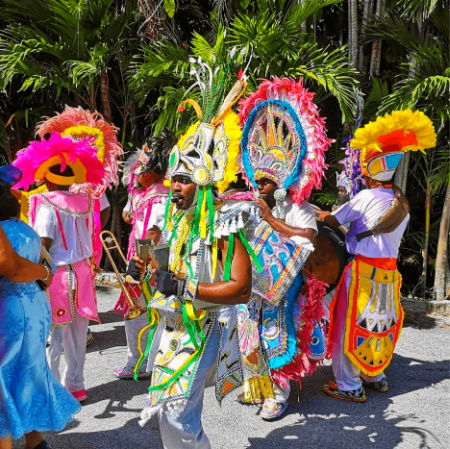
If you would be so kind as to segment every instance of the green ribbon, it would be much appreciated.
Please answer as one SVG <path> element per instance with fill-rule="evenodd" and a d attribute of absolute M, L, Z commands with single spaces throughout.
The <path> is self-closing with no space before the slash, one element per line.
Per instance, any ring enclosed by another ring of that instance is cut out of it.
<path fill-rule="evenodd" d="M 172 190 L 169 191 L 168 200 L 166 204 L 165 210 L 164 223 L 163 227 L 161 231 L 163 231 L 166 229 L 167 225 L 169 210 L 171 204 L 172 194 Z"/>
<path fill-rule="evenodd" d="M 182 313 L 183 321 L 189 334 L 190 342 L 194 345 L 198 352 L 198 357 L 194 358 L 187 364 L 183 370 L 169 378 L 167 381 L 162 384 L 147 388 L 149 392 L 162 390 L 168 387 L 176 381 L 198 358 L 202 354 L 205 344 L 206 338 L 202 330 L 198 321 L 194 321 L 194 325 L 193 327 L 187 314 L 185 302 L 182 306 Z M 198 344 L 195 333 L 193 328 L 194 327 L 200 340 L 200 345 Z"/>
<path fill-rule="evenodd" d="M 252 259 L 256 267 L 258 273 L 260 273 L 263 271 L 263 267 L 260 262 L 257 256 L 251 247 L 242 230 L 243 229 L 239 229 L 239 234 L 240 238 L 246 249 L 248 253 Z"/>
<path fill-rule="evenodd" d="M 226 282 L 230 281 L 231 275 L 231 265 L 233 256 L 234 248 L 234 235 L 233 233 L 229 235 L 228 240 L 228 244 L 226 258 L 224 270 L 224 281 Z"/>
<path fill-rule="evenodd" d="M 214 237 L 213 238 L 214 231 L 214 217 L 215 219 L 214 204 L 212 190 L 211 184 L 206 186 L 207 204 L 209 217 L 210 227 L 210 241 L 212 244 Z"/>
<path fill-rule="evenodd" d="M 157 321 L 151 328 L 149 331 L 149 333 L 146 347 L 144 352 L 138 361 L 137 365 L 135 366 L 133 378 L 136 382 L 138 379 L 138 375 L 140 367 L 143 362 L 147 357 L 150 351 L 152 344 L 154 335 L 156 328 L 158 325 Z"/>

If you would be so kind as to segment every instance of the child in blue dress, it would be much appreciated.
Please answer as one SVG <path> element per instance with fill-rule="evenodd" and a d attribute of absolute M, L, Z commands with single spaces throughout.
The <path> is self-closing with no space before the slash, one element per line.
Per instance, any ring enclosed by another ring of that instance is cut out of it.
<path fill-rule="evenodd" d="M 12 449 L 12 440 L 21 438 L 25 434 L 26 442 L 26 449 L 43 449 L 50 448 L 40 432 L 45 431 L 60 431 L 73 419 L 73 415 L 81 409 L 78 401 L 54 378 L 46 361 L 45 344 L 50 331 L 51 317 L 49 301 L 45 293 L 36 282 L 20 283 L 11 281 L 0 275 L 0 449 Z M 17 201 L 10 192 L 10 187 L 0 176 L 0 225 L 15 251 L 21 256 L 35 263 L 39 263 L 41 251 L 41 241 L 37 234 L 27 225 L 17 218 L 20 209 Z"/>

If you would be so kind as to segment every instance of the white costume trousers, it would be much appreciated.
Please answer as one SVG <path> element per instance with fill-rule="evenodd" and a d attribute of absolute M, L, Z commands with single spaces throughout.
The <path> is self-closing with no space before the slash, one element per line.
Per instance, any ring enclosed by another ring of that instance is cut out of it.
<path fill-rule="evenodd" d="M 133 370 L 140 357 L 140 353 L 138 349 L 138 336 L 142 329 L 149 324 L 146 314 L 143 314 L 134 319 L 125 321 L 125 330 L 127 342 L 127 368 Z M 142 335 L 140 341 L 141 349 L 144 353 L 147 343 L 149 330 L 146 330 Z M 149 371 L 146 360 L 141 365 L 140 372 L 147 372 Z"/>
<path fill-rule="evenodd" d="M 84 389 L 84 378 L 83 374 L 85 359 L 87 332 L 89 320 L 75 311 L 75 318 L 73 323 L 60 327 L 56 327 L 52 326 L 50 335 L 51 341 L 50 345 L 47 349 L 47 359 L 53 375 L 60 382 L 71 392 L 78 391 Z M 63 349 L 66 366 L 62 379 L 59 370 L 61 356 Z"/>
<path fill-rule="evenodd" d="M 341 322 L 335 322 L 334 325 L 338 327 L 339 339 L 338 343 L 334 346 L 332 354 L 332 362 L 335 379 L 339 389 L 345 391 L 357 390 L 362 387 L 362 378 L 367 382 L 378 382 L 386 377 L 384 373 L 382 373 L 376 376 L 368 376 L 362 373 L 350 360 L 344 352 L 345 320 Z M 348 291 L 350 281 L 348 278 L 347 287 Z"/>
<path fill-rule="evenodd" d="M 220 335 L 219 321 L 230 319 L 231 313 L 235 313 L 235 309 L 231 307 L 221 310 L 207 341 L 204 353 L 198 367 L 196 375 L 192 385 L 190 397 L 185 406 L 175 410 L 169 410 L 164 404 L 159 412 L 159 420 L 161 436 L 163 443 L 164 449 L 211 449 L 211 444 L 203 429 L 201 419 L 205 386 L 209 384 L 210 377 L 217 360 L 218 354 Z"/>
<path fill-rule="evenodd" d="M 291 389 L 290 385 L 288 380 L 288 383 L 286 387 L 284 387 L 280 384 L 274 382 L 272 386 L 274 395 L 273 399 L 270 398 L 265 400 L 274 401 L 278 403 L 287 403 L 288 401 Z"/>

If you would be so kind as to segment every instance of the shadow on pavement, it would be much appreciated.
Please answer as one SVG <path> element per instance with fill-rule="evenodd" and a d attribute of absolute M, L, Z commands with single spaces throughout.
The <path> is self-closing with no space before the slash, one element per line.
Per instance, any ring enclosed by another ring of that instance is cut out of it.
<path fill-rule="evenodd" d="M 282 427 L 282 420 L 277 422 L 277 428 L 262 438 L 249 438 L 250 449 L 291 449 L 295 448 L 310 449 L 331 448 L 335 449 L 354 448 L 362 449 L 378 447 L 385 449 L 394 448 L 403 441 L 403 434 L 414 433 L 420 442 L 416 447 L 424 449 L 445 444 L 439 437 L 421 426 L 420 413 L 400 413 L 387 410 L 394 404 L 392 398 L 429 387 L 447 379 L 450 367 L 450 360 L 434 362 L 425 362 L 412 358 L 403 357 L 396 354 L 392 363 L 387 372 L 390 388 L 389 392 L 383 394 L 366 389 L 367 401 L 362 404 L 336 400 L 324 395 L 319 387 L 333 377 L 331 366 L 320 367 L 314 374 L 315 382 L 310 378 L 304 379 L 303 388 L 298 403 L 296 389 L 292 389 L 288 414 L 298 414 L 299 419 L 296 424 Z M 409 421 L 409 426 L 400 426 L 403 421 Z M 411 421 L 417 422 L 417 426 L 410 426 Z M 320 378 L 320 384 L 316 381 Z"/>
<path fill-rule="evenodd" d="M 109 399 L 108 405 L 102 413 L 95 415 L 95 418 L 104 419 L 115 416 L 115 413 L 119 413 L 125 411 L 134 411 L 139 415 L 143 407 L 136 409 L 125 408 L 127 403 L 137 396 L 144 396 L 147 392 L 150 382 L 150 378 L 144 378 L 137 381 L 130 379 L 125 380 L 114 377 L 111 372 L 111 382 L 106 383 L 87 389 L 88 399 L 82 403 L 85 405 L 89 405 Z"/>
<path fill-rule="evenodd" d="M 153 449 L 162 448 L 162 444 L 159 433 L 158 419 L 154 416 L 143 428 L 138 424 L 139 418 L 132 419 L 126 422 L 122 427 L 105 431 L 83 432 L 84 433 L 71 432 L 67 434 L 62 433 L 58 434 L 54 434 L 47 440 L 52 444 L 52 448 L 63 449 Z M 77 423 L 71 425 L 76 427 Z M 68 426 L 67 429 L 74 428 Z"/>
<path fill-rule="evenodd" d="M 93 336 L 93 340 L 91 344 L 86 348 L 86 353 L 99 352 L 106 351 L 110 349 L 118 346 L 122 347 L 126 347 L 127 344 L 124 326 L 114 326 L 114 329 L 103 331 L 98 332 L 95 325 L 91 325 L 89 326 Z"/>
<path fill-rule="evenodd" d="M 424 314 L 407 314 L 404 319 L 403 326 L 408 327 L 419 329 L 432 329 L 436 327 L 442 321 L 431 316 Z"/>

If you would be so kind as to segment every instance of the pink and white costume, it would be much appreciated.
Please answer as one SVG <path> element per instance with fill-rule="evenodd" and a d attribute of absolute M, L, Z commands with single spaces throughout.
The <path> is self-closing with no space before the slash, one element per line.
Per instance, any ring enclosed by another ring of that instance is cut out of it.
<path fill-rule="evenodd" d="M 51 238 L 52 242 L 49 252 L 57 268 L 49 293 L 52 315 L 51 344 L 47 351 L 47 358 L 53 374 L 56 378 L 60 379 L 59 367 L 60 359 L 63 348 L 66 362 L 66 368 L 62 381 L 68 390 L 72 392 L 84 389 L 84 379 L 83 375 L 87 330 L 89 320 L 99 321 L 91 261 L 93 253 L 93 241 L 95 234 L 93 199 L 89 196 L 62 191 L 34 195 L 30 199 L 29 223 L 41 238 Z"/>

